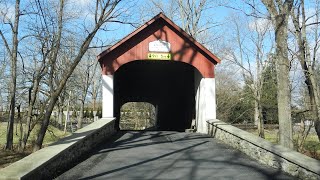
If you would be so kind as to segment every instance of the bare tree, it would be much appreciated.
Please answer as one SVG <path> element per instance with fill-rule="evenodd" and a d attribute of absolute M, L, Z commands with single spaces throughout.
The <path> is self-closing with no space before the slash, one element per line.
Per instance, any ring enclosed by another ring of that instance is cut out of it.
<path fill-rule="evenodd" d="M 300 0 L 296 2 L 296 7 L 291 10 L 291 14 L 292 20 L 294 27 L 294 33 L 297 45 L 298 45 L 298 51 L 296 56 L 299 61 L 304 74 L 305 80 L 305 84 L 307 87 L 308 93 L 310 100 L 310 104 L 309 108 L 312 112 L 313 116 L 313 119 L 315 123 L 315 128 L 320 142 L 320 108 L 319 85 L 317 80 L 315 71 L 316 65 L 316 59 L 317 51 L 319 48 L 319 37 L 318 33 L 319 15 L 319 1 L 316 1 L 316 7 L 315 5 L 316 10 L 315 14 L 314 14 L 309 17 L 306 16 L 305 4 L 305 0 Z M 307 37 L 307 26 L 316 26 L 314 30 L 315 37 L 314 40 L 314 45 L 312 48 L 312 52 L 310 52 L 311 47 L 309 41 Z M 315 18 L 315 23 L 308 23 L 307 21 L 313 17 Z"/>
<path fill-rule="evenodd" d="M 164 2 L 153 0 L 148 4 L 149 8 L 146 12 L 148 14 L 155 14 L 159 12 L 163 12 L 165 14 L 171 19 L 181 26 L 181 28 L 198 41 L 204 44 L 208 44 L 213 39 L 217 38 L 216 33 L 212 32 L 208 33 L 211 29 L 220 25 L 219 23 L 215 22 L 213 18 L 209 18 L 212 16 L 213 9 L 218 5 L 218 1 L 210 0 L 171 0 L 167 2 Z"/>
<path fill-rule="evenodd" d="M 92 80 L 91 86 L 91 90 L 88 92 L 91 94 L 92 100 L 92 107 L 94 111 L 97 110 L 97 101 L 99 97 L 99 94 L 101 97 L 101 87 L 100 89 L 101 81 L 101 76 L 96 76 L 99 74 L 95 74 L 95 75 Z"/>
<path fill-rule="evenodd" d="M 275 33 L 276 50 L 275 51 L 277 70 L 277 80 L 278 106 L 279 128 L 279 132 L 280 144 L 284 146 L 289 148 L 293 148 L 292 130 L 291 109 L 291 99 L 290 84 L 289 77 L 290 63 L 288 59 L 288 21 L 293 4 L 294 0 L 277 1 L 271 0 L 261 0 L 267 9 L 268 13 L 270 14 L 270 18 L 272 22 Z"/>
<path fill-rule="evenodd" d="M 5 71 L 7 68 L 7 61 L 6 50 L 4 50 L 0 52 L 0 87 L 6 87 L 5 85 L 6 79 L 6 75 Z M 4 88 L 0 88 L 0 111 L 2 116 L 2 111 L 4 110 L 5 100 L 4 102 L 5 97 L 4 93 L 5 95 L 5 90 Z M 3 46 L 2 43 L 1 46 Z M 4 47 L 3 49 L 5 49 Z"/>
<path fill-rule="evenodd" d="M 73 78 L 74 82 L 77 84 L 73 85 L 79 90 L 78 94 L 81 96 L 79 96 L 80 106 L 80 114 L 78 118 L 78 122 L 77 127 L 79 130 L 82 126 L 82 121 L 84 117 L 84 108 L 87 97 L 91 86 L 92 95 L 95 95 L 91 98 L 95 101 L 96 97 L 96 88 L 95 84 L 92 84 L 97 81 L 93 78 L 98 78 L 95 76 L 99 73 L 97 73 L 98 63 L 96 60 L 96 56 L 94 55 L 98 54 L 93 50 L 95 49 L 90 49 L 84 57 L 86 60 L 81 62 L 76 69 L 74 74 L 75 78 Z M 95 111 L 95 103 L 93 103 L 93 111 Z"/>
<path fill-rule="evenodd" d="M 182 24 L 182 28 L 189 34 L 196 39 L 198 39 L 198 37 L 197 37 L 201 32 L 206 30 L 206 28 L 201 28 L 200 25 L 200 20 L 203 14 L 202 15 L 203 12 L 207 7 L 209 3 L 208 0 L 199 0 L 201 1 L 193 0 L 182 1 L 184 0 L 178 0 L 178 4 L 180 16 Z"/>
<path fill-rule="evenodd" d="M 87 51 L 92 40 L 98 31 L 106 22 L 118 22 L 117 18 L 125 11 L 122 9 L 116 9 L 121 1 L 122 0 L 96 0 L 93 24 L 93 27 L 90 29 L 86 29 L 87 33 L 83 39 L 79 44 L 79 48 L 72 48 L 66 49 L 72 54 L 74 54 L 74 56 L 70 58 L 64 57 L 64 63 L 67 64 L 67 67 L 61 70 L 59 80 L 54 82 L 55 77 L 54 74 L 56 70 L 56 66 L 59 55 L 62 49 L 60 48 L 61 44 L 61 39 L 63 28 L 63 21 L 64 13 L 63 9 L 65 4 L 64 0 L 60 0 L 60 12 L 58 18 L 59 21 L 58 26 L 57 35 L 54 39 L 54 45 L 52 51 L 52 53 L 49 57 L 50 68 L 49 75 L 49 80 L 48 84 L 50 91 L 46 110 L 37 139 L 35 143 L 34 150 L 35 151 L 41 148 L 46 131 L 49 124 L 51 114 L 54 108 L 59 96 L 64 88 L 68 80 L 76 67 L 81 60 L 83 56 Z"/>
<path fill-rule="evenodd" d="M 242 93 L 241 79 L 239 75 L 238 68 L 230 61 L 225 61 L 224 63 L 218 66 L 215 70 L 215 71 L 218 75 L 216 77 L 216 86 L 217 108 L 217 118 L 229 122 L 229 118 L 231 123 L 233 123 L 235 119 L 230 119 L 234 110 L 234 108 L 240 104 L 241 104 L 241 91 Z M 237 71 L 234 70 L 237 69 Z"/>
<path fill-rule="evenodd" d="M 44 115 L 44 108 L 40 104 L 46 104 L 46 100 L 39 100 L 38 98 L 40 93 L 48 94 L 40 88 L 43 86 L 43 78 L 47 75 L 48 69 L 48 58 L 52 53 L 52 49 L 49 47 L 53 46 L 53 45 L 49 36 L 49 24 L 45 18 L 44 11 L 42 4 L 42 1 L 31 1 L 29 6 L 30 12 L 25 13 L 27 17 L 25 21 L 29 25 L 24 27 L 25 33 L 29 33 L 25 36 L 29 39 L 26 43 L 30 45 L 24 46 L 25 52 L 24 57 L 27 64 L 23 64 L 24 68 L 22 70 L 25 78 L 23 79 L 28 79 L 28 86 L 24 88 L 26 88 L 28 93 L 27 98 L 27 104 L 26 123 L 23 129 L 23 136 L 20 145 L 20 151 L 24 151 L 26 147 L 29 136 L 31 132 L 38 122 Z M 40 113 L 35 113 L 36 108 Z M 21 59 L 23 54 L 20 54 Z M 61 8 L 58 13 L 62 11 Z"/>
<path fill-rule="evenodd" d="M 255 123 L 258 127 L 258 133 L 260 137 L 264 138 L 264 120 L 262 116 L 262 90 L 264 83 L 263 73 L 268 66 L 267 59 L 267 53 L 264 51 L 270 52 L 272 49 L 267 50 L 264 45 L 270 41 L 267 41 L 267 37 L 269 30 L 269 25 L 268 21 L 261 21 L 264 23 L 262 24 L 257 23 L 262 19 L 252 18 L 250 23 L 241 20 L 240 16 L 237 13 L 237 18 L 232 17 L 232 24 L 234 24 L 236 37 L 231 37 L 236 40 L 236 49 L 234 46 L 234 50 L 227 50 L 226 59 L 232 62 L 240 68 L 240 73 L 245 84 L 250 93 L 254 100 L 254 119 Z M 232 47 L 234 45 L 232 42 Z"/>
<path fill-rule="evenodd" d="M 41 84 L 41 80 L 44 76 L 46 71 L 47 71 L 46 60 L 45 61 L 47 54 L 48 53 L 44 54 L 43 58 L 39 65 L 36 65 L 35 69 L 31 69 L 33 70 L 31 86 L 28 90 L 28 100 L 27 111 L 26 124 L 24 129 L 23 130 L 23 137 L 20 146 L 20 151 L 24 151 L 26 147 L 29 136 L 36 123 L 32 123 L 32 119 L 34 118 L 35 114 L 33 113 L 35 108 L 37 97 L 39 93 Z"/>
<path fill-rule="evenodd" d="M 15 3 L 15 9 L 14 22 L 12 23 L 6 12 L 1 12 L 3 19 L 4 23 L 9 25 L 12 33 L 12 43 L 11 48 L 2 30 L 0 30 L 0 35 L 10 56 L 10 63 L 11 61 L 10 68 L 11 75 L 10 88 L 10 112 L 7 131 L 7 139 L 5 149 L 10 149 L 10 151 L 13 147 L 13 134 L 14 118 L 15 114 L 16 92 L 17 70 L 17 63 L 18 47 L 19 43 L 18 36 L 20 13 L 20 0 L 16 0 Z"/>

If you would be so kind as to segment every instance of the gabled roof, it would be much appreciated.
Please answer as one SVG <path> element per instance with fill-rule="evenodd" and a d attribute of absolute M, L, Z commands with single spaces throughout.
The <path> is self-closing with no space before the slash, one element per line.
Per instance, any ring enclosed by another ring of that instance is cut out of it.
<path fill-rule="evenodd" d="M 156 24 L 160 21 L 164 21 L 166 25 L 174 30 L 187 39 L 196 47 L 207 57 L 213 62 L 216 64 L 221 62 L 221 60 L 201 44 L 188 34 L 181 28 L 174 23 L 162 13 L 159 13 L 159 14 L 134 31 L 112 46 L 98 55 L 97 58 L 99 62 L 105 56 L 110 53 L 115 49 L 133 37 L 139 34 L 143 30 L 147 27 L 152 26 Z"/>

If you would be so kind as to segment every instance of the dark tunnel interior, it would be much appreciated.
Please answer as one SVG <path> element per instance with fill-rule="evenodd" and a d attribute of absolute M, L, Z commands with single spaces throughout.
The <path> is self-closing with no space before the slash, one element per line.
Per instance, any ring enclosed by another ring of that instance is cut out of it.
<path fill-rule="evenodd" d="M 139 61 L 133 61 L 122 66 L 114 73 L 114 114 L 117 119 L 115 128 L 119 130 L 120 114 L 120 109 L 122 105 L 128 102 L 148 102 L 152 104 L 156 107 L 156 130 L 181 131 L 190 128 L 191 122 L 195 115 L 195 89 L 197 89 L 198 84 L 195 76 L 201 76 L 197 69 L 188 64 L 180 62 L 159 60 L 141 60 Z"/>

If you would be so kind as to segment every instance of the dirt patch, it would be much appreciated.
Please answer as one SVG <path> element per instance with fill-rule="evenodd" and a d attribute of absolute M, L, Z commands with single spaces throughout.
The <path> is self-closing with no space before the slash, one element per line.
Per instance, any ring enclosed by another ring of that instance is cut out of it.
<path fill-rule="evenodd" d="M 31 147 L 28 147 L 24 152 L 12 151 L 10 151 L 2 149 L 0 151 L 0 168 L 2 168 L 6 167 L 15 162 L 27 156 L 32 153 L 32 151 Z"/>

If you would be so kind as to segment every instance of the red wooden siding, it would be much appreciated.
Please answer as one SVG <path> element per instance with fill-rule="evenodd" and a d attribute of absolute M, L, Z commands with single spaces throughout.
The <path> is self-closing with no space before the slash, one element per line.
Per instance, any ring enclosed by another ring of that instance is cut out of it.
<path fill-rule="evenodd" d="M 189 36 L 171 21 L 162 14 L 160 14 L 119 42 L 109 49 L 101 53 L 98 57 L 98 59 L 102 68 L 102 74 L 107 75 L 111 75 L 122 65 L 135 60 L 148 60 L 147 56 L 149 52 L 148 48 L 150 42 L 160 39 L 171 43 L 171 54 L 172 60 L 187 63 L 197 68 L 204 78 L 214 78 L 214 67 L 216 63 L 221 62 L 218 58 Z"/>

